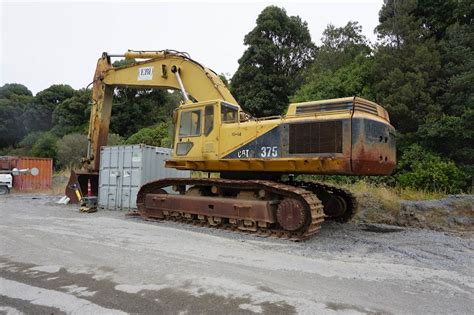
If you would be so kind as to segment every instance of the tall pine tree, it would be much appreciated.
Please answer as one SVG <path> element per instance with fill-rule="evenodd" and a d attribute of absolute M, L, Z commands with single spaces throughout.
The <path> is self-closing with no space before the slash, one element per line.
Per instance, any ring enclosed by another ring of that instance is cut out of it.
<path fill-rule="evenodd" d="M 288 99 L 302 84 L 304 68 L 311 62 L 316 47 L 312 42 L 306 22 L 302 21 L 299 16 L 288 16 L 285 10 L 274 6 L 269 6 L 262 11 L 258 17 L 256 27 L 245 36 L 244 43 L 248 47 L 239 61 L 239 67 L 231 82 L 231 90 L 244 109 L 256 116 L 280 115 L 288 105 Z"/>

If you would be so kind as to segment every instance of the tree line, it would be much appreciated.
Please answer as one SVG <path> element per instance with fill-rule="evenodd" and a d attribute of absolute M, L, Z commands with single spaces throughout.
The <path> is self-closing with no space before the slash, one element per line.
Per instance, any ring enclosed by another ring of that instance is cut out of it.
<path fill-rule="evenodd" d="M 49 157 L 54 159 L 55 168 L 74 167 L 79 166 L 80 158 L 86 155 L 87 148 L 87 136 L 91 104 L 91 89 L 85 89 L 75 90 L 67 85 L 53 85 L 33 96 L 31 92 L 24 86 L 20 84 L 6 84 L 0 88 L 0 155 L 11 155 Z M 117 88 L 114 93 L 110 131 L 108 145 L 145 143 L 158 146 L 170 146 L 169 132 L 170 126 L 169 122 L 172 112 L 181 99 L 181 94 L 164 90 L 139 90 L 127 88 Z"/>
<path fill-rule="evenodd" d="M 284 9 L 272 6 L 265 8 L 258 17 L 256 26 L 244 39 L 247 49 L 239 60 L 239 67 L 231 81 L 231 91 L 243 107 L 257 116 L 283 114 L 289 102 L 295 102 L 354 96 L 360 96 L 379 103 L 387 109 L 392 123 L 397 130 L 398 165 L 394 175 L 381 180 L 389 184 L 420 189 L 456 192 L 468 189 L 472 184 L 474 169 L 474 98 L 473 94 L 474 76 L 474 57 L 473 2 L 465 0 L 385 0 L 379 12 L 379 23 L 375 30 L 377 37 L 377 42 L 370 42 L 363 34 L 359 22 L 351 21 L 341 28 L 329 24 L 323 33 L 320 47 L 313 43 L 306 23 L 296 16 L 288 16 Z"/>
<path fill-rule="evenodd" d="M 375 30 L 378 40 L 372 43 L 363 35 L 362 28 L 358 22 L 352 20 L 340 28 L 329 24 L 324 31 L 319 46 L 312 41 L 306 22 L 297 16 L 289 16 L 283 7 L 268 6 L 259 14 L 255 27 L 243 38 L 246 49 L 239 61 L 238 69 L 232 78 L 228 78 L 230 90 L 244 109 L 257 117 L 284 114 L 289 103 L 352 96 L 359 96 L 377 102 L 386 108 L 397 131 L 398 166 L 395 175 L 381 180 L 387 184 L 420 189 L 458 192 L 469 188 L 474 174 L 474 110 L 473 106 L 474 54 L 473 6 L 470 0 L 386 0 L 379 12 L 379 23 Z M 75 90 L 66 85 L 54 85 L 34 95 L 22 84 L 5 84 L 0 90 L 0 153 L 59 157 L 58 166 L 72 160 L 64 156 L 79 154 L 70 150 L 71 142 L 85 141 L 90 110 L 90 89 Z M 180 101 L 180 94 L 162 90 L 143 90 L 116 88 L 112 113 L 110 143 L 145 143 L 153 145 L 169 145 L 169 121 L 173 110 Z M 121 65 L 126 61 L 119 61 L 114 65 Z"/>

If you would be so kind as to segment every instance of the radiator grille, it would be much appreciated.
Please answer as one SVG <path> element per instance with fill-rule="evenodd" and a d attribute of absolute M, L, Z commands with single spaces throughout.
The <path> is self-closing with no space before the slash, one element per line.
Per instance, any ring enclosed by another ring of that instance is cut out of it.
<path fill-rule="evenodd" d="M 289 133 L 289 153 L 292 154 L 327 153 L 342 153 L 342 121 L 330 121 L 326 122 L 318 122 L 306 123 L 290 124 Z"/>

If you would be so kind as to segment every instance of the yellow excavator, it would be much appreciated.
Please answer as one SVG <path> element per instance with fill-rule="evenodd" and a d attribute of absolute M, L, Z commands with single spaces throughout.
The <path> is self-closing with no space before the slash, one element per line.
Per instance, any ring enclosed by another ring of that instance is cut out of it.
<path fill-rule="evenodd" d="M 166 167 L 184 170 L 221 173 L 219 178 L 167 178 L 148 183 L 141 187 L 137 197 L 138 213 L 146 219 L 172 220 L 242 231 L 259 235 L 282 237 L 294 240 L 302 240 L 317 232 L 325 218 L 346 222 L 356 211 L 356 201 L 348 191 L 317 182 L 297 180 L 294 175 L 301 174 L 346 175 L 390 175 L 396 165 L 395 131 L 384 108 L 363 98 L 353 97 L 290 104 L 284 116 L 256 118 L 244 112 L 216 73 L 190 58 L 187 54 L 169 50 L 159 51 L 129 51 L 122 55 L 111 55 L 104 53 L 98 61 L 93 83 L 88 152 L 81 171 L 72 172 L 70 184 L 85 188 L 88 183 L 92 183 L 92 194 L 97 196 L 100 147 L 107 144 L 114 87 L 159 88 L 180 90 L 184 101 L 173 113 L 174 134 L 172 159 L 166 161 Z M 134 60 L 125 66 L 112 67 L 111 57 L 123 57 Z M 66 192 L 74 202 L 75 194 L 69 187 Z M 173 193 L 166 193 L 166 187 L 172 188 Z"/>

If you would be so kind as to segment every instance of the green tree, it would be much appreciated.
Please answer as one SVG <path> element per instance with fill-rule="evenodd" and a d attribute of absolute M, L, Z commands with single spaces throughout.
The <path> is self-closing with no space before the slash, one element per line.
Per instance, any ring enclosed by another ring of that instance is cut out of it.
<path fill-rule="evenodd" d="M 82 89 L 83 90 L 75 91 L 74 96 L 73 96 L 63 101 L 57 105 L 53 112 L 53 125 L 52 132 L 56 135 L 61 137 L 63 135 L 75 132 L 85 132 L 88 126 L 90 113 L 90 108 L 91 92 L 90 90 Z"/>
<path fill-rule="evenodd" d="M 373 87 L 377 101 L 386 107 L 390 114 L 393 123 L 399 132 L 415 132 L 427 117 L 440 116 L 441 109 L 434 99 L 440 87 L 436 84 L 436 78 L 440 75 L 441 61 L 434 39 L 429 38 L 429 34 L 422 26 L 422 21 L 413 14 L 417 4 L 416 0 L 403 0 L 399 1 L 389 0 L 384 3 L 379 15 L 380 23 L 376 29 L 383 44 L 376 46 L 373 71 L 374 81 Z"/>
<path fill-rule="evenodd" d="M 334 71 L 327 70 L 315 72 L 309 75 L 309 79 L 305 83 L 292 98 L 292 101 L 297 102 L 353 96 L 357 96 L 364 97 L 368 99 L 373 99 L 373 93 L 371 89 L 371 71 L 373 63 L 373 58 L 359 55 L 350 63 Z"/>
<path fill-rule="evenodd" d="M 442 89 L 440 99 L 443 110 L 446 114 L 459 116 L 463 114 L 465 110 L 474 108 L 474 95 L 473 91 L 474 73 L 474 28 L 470 25 L 455 23 L 446 28 L 444 36 L 438 45 L 442 60 L 442 74 L 440 78 Z"/>
<path fill-rule="evenodd" d="M 419 140 L 424 146 L 449 158 L 461 165 L 474 165 L 474 108 L 466 110 L 461 116 L 454 116 L 444 115 L 435 119 L 427 121 L 428 122 L 420 127 L 418 133 Z"/>
<path fill-rule="evenodd" d="M 268 6 L 260 14 L 257 19 L 255 28 L 245 36 L 244 43 L 248 47 L 239 61 L 239 67 L 232 79 L 231 90 L 246 111 L 258 116 L 281 114 L 288 105 L 288 99 L 301 85 L 303 81 L 303 70 L 311 61 L 314 54 L 315 46 L 312 42 L 306 22 L 302 21 L 299 16 L 288 16 L 284 9 L 273 6 Z"/>
<path fill-rule="evenodd" d="M 169 147 L 171 146 L 170 127 L 169 123 L 161 123 L 156 126 L 148 128 L 144 128 L 140 130 L 128 138 L 125 143 L 128 144 L 145 144 L 154 146 Z"/>
<path fill-rule="evenodd" d="M 153 125 L 157 123 L 169 121 L 172 116 L 172 112 L 179 104 L 182 99 L 179 92 L 173 91 L 171 93 L 164 89 L 140 89 L 119 87 L 115 89 L 112 110 L 111 123 L 110 128 L 111 132 L 116 133 L 124 137 L 129 137 L 140 129 Z M 123 59 L 113 63 L 113 67 L 121 67 L 134 62 L 134 60 Z"/>
<path fill-rule="evenodd" d="M 116 90 L 114 98 L 112 110 L 111 125 L 110 127 L 111 131 L 125 137 L 129 136 L 136 132 L 140 129 L 154 124 L 163 121 L 169 120 L 172 116 L 172 111 L 179 103 L 172 104 L 170 95 L 166 90 L 156 89 L 143 89 L 121 88 Z"/>
<path fill-rule="evenodd" d="M 5 84 L 4 86 L 0 87 L 0 99 L 18 99 L 22 97 L 27 97 L 28 101 L 32 96 L 32 92 L 25 86 L 21 84 L 13 83 L 9 84 Z"/>
<path fill-rule="evenodd" d="M 57 156 L 57 144 L 58 138 L 53 134 L 49 132 L 44 132 L 38 139 L 31 149 L 31 153 L 33 156 L 51 158 L 55 160 Z"/>
<path fill-rule="evenodd" d="M 65 100 L 74 96 L 75 90 L 68 85 L 53 85 L 48 88 L 36 94 L 33 101 L 24 112 L 24 121 L 28 131 L 45 131 L 50 130 L 53 126 L 53 113 L 57 106 Z"/>
<path fill-rule="evenodd" d="M 226 87 L 229 88 L 229 81 L 228 76 L 230 75 L 222 73 L 218 75 L 220 76 L 219 77 Z"/>
<path fill-rule="evenodd" d="M 474 78 L 474 29 L 472 25 L 473 1 L 460 0 L 436 1 L 418 0 L 385 1 L 379 16 L 380 23 L 377 28 L 382 44 L 377 47 L 374 58 L 374 83 L 373 88 L 378 102 L 387 106 L 392 122 L 399 131 L 401 152 L 404 153 L 410 145 L 416 142 L 428 149 L 454 161 L 465 174 L 472 177 L 474 173 L 473 126 L 474 100 L 472 82 Z"/>
<path fill-rule="evenodd" d="M 439 40 L 445 37 L 447 29 L 455 24 L 469 25 L 472 21 L 474 7 L 471 0 L 418 0 L 416 9 L 414 11 L 414 15 L 421 19 L 424 28 L 429 31 L 431 35 L 435 36 Z"/>
<path fill-rule="evenodd" d="M 306 75 L 305 82 L 292 99 L 292 101 L 307 101 L 331 98 L 345 97 L 355 95 L 368 98 L 373 98 L 373 94 L 371 90 L 371 74 L 373 63 L 373 59 L 370 55 L 370 45 L 366 38 L 362 35 L 362 27 L 356 22 L 349 22 L 343 27 L 337 28 L 330 24 L 323 33 L 322 42 L 323 44 L 316 53 L 314 61 Z"/>
<path fill-rule="evenodd" d="M 26 133 L 23 114 L 28 105 L 32 99 L 32 93 L 24 85 L 18 84 L 6 84 L 0 88 L 0 147 L 14 146 L 23 138 Z"/>
<path fill-rule="evenodd" d="M 27 151 L 25 152 L 30 152 L 33 147 L 38 141 L 42 136 L 44 133 L 45 132 L 37 131 L 36 132 L 32 132 L 25 136 L 18 144 L 19 147 Z"/>
<path fill-rule="evenodd" d="M 321 38 L 322 44 L 316 52 L 314 61 L 311 66 L 312 72 L 325 71 L 334 71 L 353 62 L 356 57 L 361 55 L 365 57 L 371 53 L 370 43 L 362 33 L 362 26 L 357 22 L 353 21 L 349 21 L 344 27 L 336 27 L 330 23 L 323 32 L 323 37 Z"/>
<path fill-rule="evenodd" d="M 109 133 L 108 138 L 108 140 L 107 145 L 110 146 L 121 145 L 125 143 L 125 141 L 120 135 L 113 133 Z"/>
<path fill-rule="evenodd" d="M 466 185 L 466 177 L 454 163 L 422 148 L 421 146 L 414 144 L 407 149 L 402 155 L 397 167 L 397 182 L 400 187 L 408 187 L 416 189 L 422 189 L 430 191 L 443 191 L 447 193 L 460 193 Z"/>
<path fill-rule="evenodd" d="M 64 136 L 57 141 L 57 160 L 58 164 L 62 167 L 68 167 L 72 168 L 80 166 L 81 157 L 86 156 L 87 152 L 87 147 L 88 143 L 87 136 L 83 135 L 84 134 L 73 133 Z"/>

